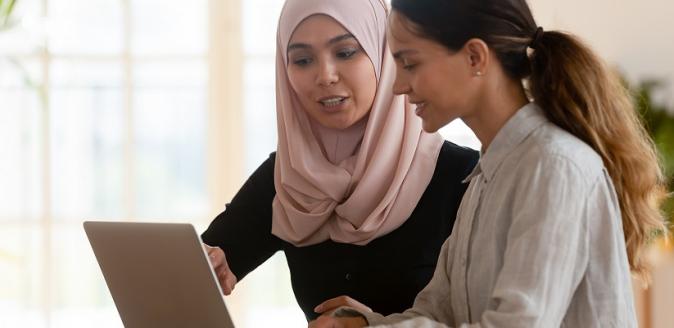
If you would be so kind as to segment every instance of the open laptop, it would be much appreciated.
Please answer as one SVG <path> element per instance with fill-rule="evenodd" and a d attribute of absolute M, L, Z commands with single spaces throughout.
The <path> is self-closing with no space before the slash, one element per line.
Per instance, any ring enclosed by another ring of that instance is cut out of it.
<path fill-rule="evenodd" d="M 104 222 L 86 221 L 83 225 L 125 328 L 172 327 L 234 328 L 233 324 L 227 310 L 219 284 L 202 247 L 201 241 L 192 224 L 157 223 Z"/>

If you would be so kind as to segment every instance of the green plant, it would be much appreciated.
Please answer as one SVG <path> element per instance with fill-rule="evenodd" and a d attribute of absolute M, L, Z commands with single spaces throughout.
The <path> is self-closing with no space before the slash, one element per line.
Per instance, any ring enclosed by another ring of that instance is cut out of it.
<path fill-rule="evenodd" d="M 7 61 L 10 67 L 14 67 L 19 73 L 23 77 L 25 85 L 35 90 L 44 108 L 44 104 L 46 103 L 46 96 L 42 87 L 42 86 L 33 81 L 27 71 L 19 60 L 13 56 L 0 54 L 0 61 Z M 17 21 L 13 19 L 11 16 L 15 6 L 19 1 L 15 0 L 0 0 L 0 32 L 7 31 L 15 27 Z"/>
<path fill-rule="evenodd" d="M 672 191 L 674 188 L 674 111 L 661 104 L 657 103 L 653 98 L 654 92 L 662 89 L 665 85 L 661 80 L 644 80 L 635 85 L 630 87 L 634 97 L 636 106 L 642 118 L 648 132 L 653 139 L 659 153 L 662 163 L 667 183 L 667 190 Z M 663 210 L 668 220 L 668 221 L 671 230 L 674 222 L 674 197 L 668 197 L 663 206 Z"/>
<path fill-rule="evenodd" d="M 0 30 L 3 30 L 8 28 L 12 23 L 10 19 L 11 14 L 15 6 L 16 2 L 16 0 L 0 0 Z"/>

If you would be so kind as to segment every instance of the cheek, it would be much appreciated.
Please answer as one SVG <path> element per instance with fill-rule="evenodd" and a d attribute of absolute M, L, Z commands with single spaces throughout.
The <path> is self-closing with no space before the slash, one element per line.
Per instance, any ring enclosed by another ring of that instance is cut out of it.
<path fill-rule="evenodd" d="M 288 69 L 287 73 L 289 82 L 290 82 L 290 87 L 293 89 L 300 99 L 304 101 L 303 97 L 304 98 L 309 97 L 309 92 L 310 90 L 308 80 L 309 76 L 306 71 L 302 71 L 295 69 Z"/>
<path fill-rule="evenodd" d="M 442 73 L 432 67 L 428 67 L 416 73 L 411 83 L 415 93 L 421 96 L 424 101 L 435 103 L 441 102 L 447 96 L 448 84 L 448 78 Z"/>
<path fill-rule="evenodd" d="M 459 70 L 446 69 L 444 70 L 439 70 L 434 73 L 427 83 L 428 88 L 433 91 L 435 97 L 437 97 L 439 102 L 441 102 L 449 106 L 460 106 L 468 95 L 467 92 L 470 81 L 464 77 L 464 73 Z"/>
<path fill-rule="evenodd" d="M 376 93 L 377 83 L 376 77 L 373 66 L 369 61 L 369 58 L 358 62 L 351 66 L 349 73 L 351 77 L 351 88 L 358 101 L 362 103 L 359 105 L 370 107 L 374 99 Z"/>

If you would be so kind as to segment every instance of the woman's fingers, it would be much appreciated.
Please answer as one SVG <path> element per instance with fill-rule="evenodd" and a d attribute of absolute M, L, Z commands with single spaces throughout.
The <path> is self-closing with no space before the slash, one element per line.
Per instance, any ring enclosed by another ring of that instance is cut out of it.
<path fill-rule="evenodd" d="M 218 247 L 212 247 L 204 244 L 204 249 L 206 250 L 209 260 L 210 261 L 213 268 L 217 270 L 220 266 L 224 264 L 226 265 L 224 251 Z"/>
<path fill-rule="evenodd" d="M 237 278 L 230 269 L 227 262 L 226 257 L 223 250 L 218 247 L 212 247 L 204 244 L 204 247 L 208 255 L 209 260 L 214 270 L 219 282 L 222 289 L 224 295 L 230 295 L 234 288 L 237 282 Z"/>
<path fill-rule="evenodd" d="M 340 296 L 335 298 L 330 299 L 322 303 L 315 307 L 314 311 L 317 313 L 324 313 L 328 312 L 333 311 L 342 306 L 348 306 L 360 311 L 371 312 L 372 310 L 368 307 L 352 298 L 347 296 Z"/>
<path fill-rule="evenodd" d="M 223 270 L 219 272 L 216 272 L 221 287 L 224 295 L 230 295 L 231 293 L 234 289 L 237 282 L 237 279 L 235 275 L 229 270 Z"/>

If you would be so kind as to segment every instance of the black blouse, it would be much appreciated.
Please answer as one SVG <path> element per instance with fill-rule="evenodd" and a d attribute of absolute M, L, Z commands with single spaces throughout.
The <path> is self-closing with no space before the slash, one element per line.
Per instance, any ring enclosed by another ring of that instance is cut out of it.
<path fill-rule="evenodd" d="M 279 250 L 285 252 L 291 275 L 292 287 L 298 302 L 309 321 L 319 316 L 313 310 L 315 306 L 330 298 L 342 295 L 348 295 L 384 315 L 401 312 L 412 306 L 415 296 L 430 280 L 433 274 L 441 246 L 451 232 L 459 204 L 467 186 L 461 182 L 472 170 L 479 157 L 476 151 L 445 141 L 441 149 L 433 176 L 411 216 L 397 229 L 372 241 L 365 246 L 339 243 L 329 240 L 312 246 L 297 247 L 271 234 L 272 202 L 275 195 L 274 178 L 275 152 L 261 165 L 245 183 L 223 213 L 217 216 L 201 236 L 205 244 L 222 247 L 226 255 L 229 266 L 239 281 Z"/>

